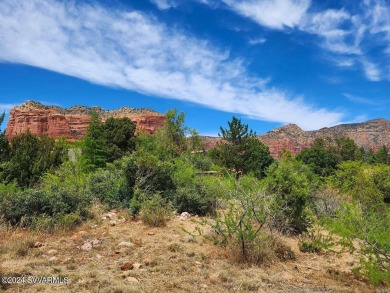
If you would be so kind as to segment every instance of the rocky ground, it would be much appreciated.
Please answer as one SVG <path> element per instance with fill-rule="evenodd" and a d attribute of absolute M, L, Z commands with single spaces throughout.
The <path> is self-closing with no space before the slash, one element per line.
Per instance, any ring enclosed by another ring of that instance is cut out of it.
<path fill-rule="evenodd" d="M 229 258 L 224 250 L 215 246 L 203 236 L 194 236 L 199 218 L 189 217 L 176 218 L 168 222 L 167 226 L 162 228 L 151 228 L 139 221 L 133 221 L 127 218 L 126 214 L 114 211 L 100 216 L 98 220 L 93 220 L 74 230 L 65 232 L 58 231 L 51 234 L 40 233 L 18 229 L 0 228 L 0 275 L 19 277 L 14 279 L 22 283 L 3 286 L 4 292 L 162 292 L 387 292 L 385 288 L 376 289 L 353 275 L 350 270 L 357 264 L 356 258 L 349 254 L 313 254 L 300 252 L 298 248 L 298 240 L 294 238 L 285 239 L 297 256 L 296 261 L 276 262 L 267 266 L 253 266 L 238 264 Z M 67 284 L 47 284 L 51 279 L 41 279 L 37 277 L 61 277 L 63 281 L 67 279 Z"/>

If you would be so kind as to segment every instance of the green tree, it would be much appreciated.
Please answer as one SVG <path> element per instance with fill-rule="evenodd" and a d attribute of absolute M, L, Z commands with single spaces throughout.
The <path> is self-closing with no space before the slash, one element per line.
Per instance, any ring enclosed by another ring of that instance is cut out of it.
<path fill-rule="evenodd" d="M 337 159 L 335 155 L 331 153 L 326 151 L 322 142 L 322 141 L 317 140 L 312 147 L 304 149 L 296 156 L 296 159 L 310 166 L 315 173 L 320 176 L 328 176 L 334 173 L 336 169 L 337 163 Z"/>
<path fill-rule="evenodd" d="M 7 140 L 6 141 L 4 133 L 5 132 L 1 131 L 1 126 L 4 120 L 5 114 L 4 112 L 1 116 L 0 114 L 0 163 L 4 161 L 8 158 L 9 148 L 9 146 Z"/>
<path fill-rule="evenodd" d="M 373 158 L 373 162 L 379 164 L 385 164 L 390 165 L 390 156 L 388 148 L 386 146 L 382 146 L 374 155 Z"/>
<path fill-rule="evenodd" d="M 189 128 L 185 126 L 185 114 L 182 112 L 178 113 L 177 108 L 173 110 L 168 110 L 166 114 L 166 122 L 164 126 L 160 129 L 157 135 L 158 139 L 159 139 L 160 147 L 164 149 L 172 155 L 176 156 L 187 150 L 188 146 L 186 138 L 186 134 L 189 130 Z"/>
<path fill-rule="evenodd" d="M 361 148 L 359 148 L 353 140 L 347 137 L 339 137 L 334 139 L 328 137 L 316 139 L 313 145 L 313 149 L 319 149 L 325 152 L 329 158 L 331 157 L 336 159 L 337 163 L 348 161 L 356 161 L 364 159 L 364 153 Z"/>
<path fill-rule="evenodd" d="M 82 144 L 82 154 L 81 158 L 86 171 L 92 171 L 98 168 L 105 166 L 107 161 L 107 154 L 106 143 L 104 137 L 104 127 L 99 118 L 98 113 L 94 112 L 91 114 L 91 118 L 87 133 L 83 140 Z"/>
<path fill-rule="evenodd" d="M 105 141 L 107 153 L 107 162 L 113 162 L 113 161 L 131 153 L 135 149 L 135 145 L 134 136 L 136 127 L 134 123 L 128 118 L 109 118 L 103 125 L 103 136 Z"/>
<path fill-rule="evenodd" d="M 148 135 L 144 133 L 137 134 L 136 143 L 136 148 L 147 152 L 156 156 L 162 160 L 170 160 L 181 155 L 184 152 L 189 150 L 189 144 L 185 135 L 191 133 L 191 129 L 184 124 L 185 118 L 184 113 L 180 113 L 175 109 L 173 110 L 167 110 L 165 125 L 159 129 L 155 135 Z M 195 146 L 196 144 L 197 138 L 195 137 Z M 193 140 L 189 142 L 193 145 Z"/>
<path fill-rule="evenodd" d="M 263 177 L 268 166 L 272 164 L 273 160 L 272 156 L 270 155 L 268 147 L 263 144 L 256 136 L 256 134 L 251 130 L 248 131 L 248 125 L 242 123 L 240 119 L 233 117 L 232 121 L 228 122 L 228 128 L 225 129 L 221 127 L 221 133 L 218 135 L 223 138 L 224 142 L 218 144 L 217 149 L 214 150 L 214 156 L 221 165 L 229 169 L 234 169 L 237 179 L 242 174 L 252 173 L 259 178 Z"/>
<path fill-rule="evenodd" d="M 331 184 L 340 190 L 341 193 L 350 195 L 353 199 L 367 207 L 381 203 L 384 201 L 390 191 L 390 187 L 388 183 L 390 180 L 390 176 L 389 167 L 385 165 L 374 166 L 368 165 L 358 161 L 347 161 L 338 165 L 338 169 L 331 179 Z"/>
<path fill-rule="evenodd" d="M 16 179 L 19 185 L 23 187 L 30 186 L 37 182 L 41 175 L 49 170 L 50 168 L 59 166 L 63 160 L 62 152 L 57 149 L 54 139 L 45 136 L 39 137 L 29 131 L 13 138 L 10 141 L 9 160 L 3 164 L 3 178 L 6 182 L 10 182 Z"/>

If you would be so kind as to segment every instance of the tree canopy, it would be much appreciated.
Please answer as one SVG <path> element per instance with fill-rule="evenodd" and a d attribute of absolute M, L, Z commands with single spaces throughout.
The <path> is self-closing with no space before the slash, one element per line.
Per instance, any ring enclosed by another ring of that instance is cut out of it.
<path fill-rule="evenodd" d="M 229 123 L 227 129 L 220 127 L 221 133 L 218 135 L 223 138 L 224 142 L 220 143 L 214 152 L 214 156 L 221 165 L 229 169 L 234 169 L 237 179 L 241 174 L 252 173 L 257 177 L 260 178 L 264 176 L 267 167 L 272 164 L 273 160 L 272 156 L 270 155 L 268 147 L 263 144 L 256 136 L 256 133 L 251 130 L 248 130 L 248 125 L 242 123 L 240 119 L 233 117 Z"/>

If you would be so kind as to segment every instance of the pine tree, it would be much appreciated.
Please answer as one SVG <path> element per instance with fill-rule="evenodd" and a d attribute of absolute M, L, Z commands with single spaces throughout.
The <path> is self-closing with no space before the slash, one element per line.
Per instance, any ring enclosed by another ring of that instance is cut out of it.
<path fill-rule="evenodd" d="M 223 166 L 229 169 L 234 169 L 237 179 L 242 174 L 251 173 L 260 178 L 264 176 L 266 168 L 274 161 L 270 154 L 268 147 L 263 144 L 256 136 L 256 133 L 251 130 L 248 130 L 248 125 L 242 124 L 241 119 L 233 117 L 231 122 L 228 122 L 228 128 L 220 128 L 221 132 L 219 135 L 226 142 L 218 144 L 218 149 L 215 151 L 217 159 Z"/>
<path fill-rule="evenodd" d="M 6 160 L 7 160 L 9 152 L 9 146 L 7 141 L 5 138 L 4 132 L 0 131 L 0 163 Z M 5 117 L 5 113 L 4 112 L 1 116 L 0 114 L 0 129 L 3 122 Z"/>
<path fill-rule="evenodd" d="M 98 168 L 104 167 L 107 161 L 107 153 L 105 141 L 104 136 L 104 129 L 102 124 L 99 119 L 98 113 L 92 111 L 90 124 L 89 124 L 87 133 L 82 143 L 82 159 L 84 167 L 86 171 L 92 171 Z"/>

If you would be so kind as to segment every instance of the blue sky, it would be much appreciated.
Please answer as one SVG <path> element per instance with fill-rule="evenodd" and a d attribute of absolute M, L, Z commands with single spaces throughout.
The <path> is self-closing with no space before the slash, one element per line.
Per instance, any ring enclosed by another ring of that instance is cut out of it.
<path fill-rule="evenodd" d="M 263 133 L 275 127 L 294 122 L 307 131 L 341 123 L 358 122 L 376 118 L 390 118 L 390 2 L 381 0 L 343 1 L 317 0 L 130 0 L 71 1 L 39 0 L 0 0 L 0 111 L 9 112 L 10 107 L 30 99 L 66 107 L 74 105 L 101 106 L 109 110 L 123 106 L 152 108 L 163 113 L 172 107 L 186 113 L 187 124 L 205 135 L 217 135 L 220 125 L 226 125 L 233 115 L 240 117 L 258 133 Z"/>

